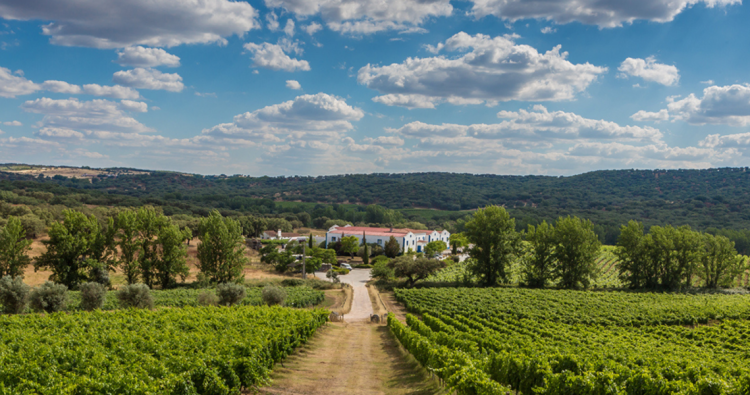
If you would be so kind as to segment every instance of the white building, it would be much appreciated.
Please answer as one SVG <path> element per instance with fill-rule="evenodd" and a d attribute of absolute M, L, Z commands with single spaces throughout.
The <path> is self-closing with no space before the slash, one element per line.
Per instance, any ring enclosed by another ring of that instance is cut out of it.
<path fill-rule="evenodd" d="M 343 237 L 352 236 L 357 237 L 361 245 L 363 237 L 366 238 L 368 243 L 376 243 L 381 246 L 385 246 L 391 237 L 395 238 L 399 244 L 400 248 L 406 251 L 410 249 L 416 252 L 424 252 L 425 245 L 431 241 L 442 240 L 449 246 L 450 231 L 445 230 L 441 231 L 385 228 L 359 227 L 348 225 L 341 227 L 335 225 L 326 232 L 326 246 L 341 240 Z"/>
<path fill-rule="evenodd" d="M 309 235 L 307 235 L 289 232 L 283 232 L 283 234 L 281 230 L 274 231 L 270 230 L 268 231 L 264 231 L 261 235 L 261 239 L 266 240 L 295 240 L 299 242 L 307 242 Z M 314 241 L 316 246 L 326 239 L 321 236 L 313 236 Z"/>

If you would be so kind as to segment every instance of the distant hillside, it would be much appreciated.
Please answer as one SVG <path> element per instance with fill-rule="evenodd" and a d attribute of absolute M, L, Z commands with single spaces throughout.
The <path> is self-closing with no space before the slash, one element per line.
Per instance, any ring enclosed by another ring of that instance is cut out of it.
<path fill-rule="evenodd" d="M 710 228 L 750 229 L 750 173 L 747 168 L 731 168 L 700 170 L 632 170 L 598 171 L 567 177 L 479 175 L 447 173 L 380 174 L 301 177 L 202 176 L 167 172 L 120 169 L 99 169 L 101 176 L 73 179 L 61 176 L 43 177 L 2 170 L 4 165 L 0 165 L 0 190 L 28 189 L 52 192 L 63 200 L 65 195 L 86 194 L 89 204 L 124 205 L 151 204 L 170 207 L 177 212 L 194 212 L 214 208 L 243 212 L 272 213 L 282 210 L 310 212 L 313 219 L 315 203 L 368 205 L 373 204 L 399 210 L 409 218 L 437 222 L 454 220 L 467 214 L 458 212 L 492 204 L 503 205 L 515 216 L 520 227 L 562 215 L 577 215 L 591 219 L 600 228 L 599 233 L 615 232 L 619 225 L 633 218 L 649 224 L 688 224 L 701 229 Z M 278 202 L 302 202 L 297 205 Z"/>

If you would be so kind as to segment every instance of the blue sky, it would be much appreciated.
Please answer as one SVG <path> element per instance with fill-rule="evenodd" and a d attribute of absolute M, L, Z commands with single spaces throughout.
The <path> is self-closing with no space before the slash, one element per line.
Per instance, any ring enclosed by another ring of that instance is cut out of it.
<path fill-rule="evenodd" d="M 626 2 L 593 0 L 271 0 L 247 2 L 220 0 L 41 0 L 32 4 L 22 0 L 0 0 L 0 162 L 102 166 L 121 166 L 212 174 L 299 175 L 386 172 L 441 171 L 478 173 L 566 175 L 601 169 L 638 168 L 699 168 L 750 165 L 750 9 L 739 0 L 635 0 Z"/>

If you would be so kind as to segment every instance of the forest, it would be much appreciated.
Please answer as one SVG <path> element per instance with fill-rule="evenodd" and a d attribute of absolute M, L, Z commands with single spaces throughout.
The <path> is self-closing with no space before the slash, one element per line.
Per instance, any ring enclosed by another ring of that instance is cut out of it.
<path fill-rule="evenodd" d="M 149 205 L 161 208 L 166 215 L 205 216 L 214 208 L 226 216 L 250 215 L 298 221 L 305 226 L 321 228 L 329 219 L 356 223 L 420 223 L 427 227 L 462 231 L 461 225 L 472 210 L 489 205 L 503 205 L 516 219 L 518 230 L 566 215 L 573 215 L 593 221 L 599 239 L 606 244 L 615 244 L 621 226 L 632 220 L 640 221 L 648 228 L 654 225 L 690 226 L 694 229 L 725 235 L 736 242 L 738 250 L 745 252 L 750 248 L 750 214 L 747 209 L 747 196 L 750 191 L 750 176 L 746 167 L 698 170 L 603 170 L 568 177 L 480 175 L 448 173 L 375 174 L 307 177 L 254 177 L 239 175 L 220 175 L 212 176 L 154 171 L 123 175 L 122 172 L 135 169 L 91 169 L 92 174 L 102 174 L 88 178 L 20 174 L 12 171 L 0 171 L 0 202 L 33 207 L 56 206 L 75 208 L 84 206 L 131 207 Z M 0 165 L 0 169 L 11 169 L 13 165 Z M 372 206 L 378 207 L 374 216 Z M 112 177 L 114 171 L 122 173 Z"/>

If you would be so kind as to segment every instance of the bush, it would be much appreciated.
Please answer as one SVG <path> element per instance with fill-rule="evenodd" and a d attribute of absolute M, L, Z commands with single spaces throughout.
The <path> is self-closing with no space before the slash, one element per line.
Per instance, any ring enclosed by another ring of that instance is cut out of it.
<path fill-rule="evenodd" d="M 125 286 L 117 292 L 117 298 L 123 308 L 146 308 L 150 309 L 153 308 L 153 299 L 149 287 L 145 284 L 140 283 L 138 284 L 133 284 Z"/>
<path fill-rule="evenodd" d="M 329 270 L 326 274 L 326 277 L 330 279 L 332 283 L 340 283 L 340 280 L 337 272 L 333 270 Z"/>
<path fill-rule="evenodd" d="M 57 284 L 48 281 L 32 290 L 30 297 L 30 304 L 32 308 L 37 311 L 43 311 L 49 313 L 57 312 L 64 310 L 67 304 L 67 294 L 68 288 L 62 284 Z"/>
<path fill-rule="evenodd" d="M 383 281 L 391 281 L 394 277 L 394 270 L 388 266 L 387 259 L 386 262 L 382 261 L 378 261 L 373 267 L 371 274 L 372 277 Z"/>
<path fill-rule="evenodd" d="M 89 311 L 102 308 L 104 304 L 106 295 L 106 288 L 101 284 L 97 282 L 89 282 L 81 284 L 79 287 L 81 298 L 80 308 L 84 310 Z"/>
<path fill-rule="evenodd" d="M 336 267 L 334 267 L 329 271 L 333 271 L 338 274 L 345 275 L 349 274 L 350 271 L 348 269 Z"/>
<path fill-rule="evenodd" d="M 27 306 L 29 297 L 30 287 L 24 283 L 22 277 L 18 276 L 12 278 L 9 276 L 4 276 L 0 281 L 0 304 L 2 304 L 3 312 L 9 314 L 19 314 L 24 312 Z"/>
<path fill-rule="evenodd" d="M 367 264 L 360 264 L 351 266 L 355 269 L 372 269 L 373 267 L 373 265 Z"/>
<path fill-rule="evenodd" d="M 197 298 L 197 304 L 204 306 L 217 306 L 219 303 L 219 297 L 215 293 L 207 292 L 201 292 Z"/>
<path fill-rule="evenodd" d="M 285 279 L 281 281 L 281 285 L 287 287 L 301 286 L 305 284 L 304 280 L 300 279 L 292 278 L 290 279 Z"/>
<path fill-rule="evenodd" d="M 371 263 L 373 266 L 380 262 L 387 263 L 391 260 L 386 256 L 384 255 L 379 255 L 373 259 Z"/>
<path fill-rule="evenodd" d="M 231 306 L 240 303 L 245 297 L 246 293 L 245 286 L 233 283 L 225 283 L 217 285 L 216 291 L 219 300 L 219 304 L 226 306 Z"/>
<path fill-rule="evenodd" d="M 282 305 L 286 297 L 286 292 L 281 288 L 269 285 L 264 288 L 262 292 L 262 299 L 268 306 L 275 305 Z"/>

